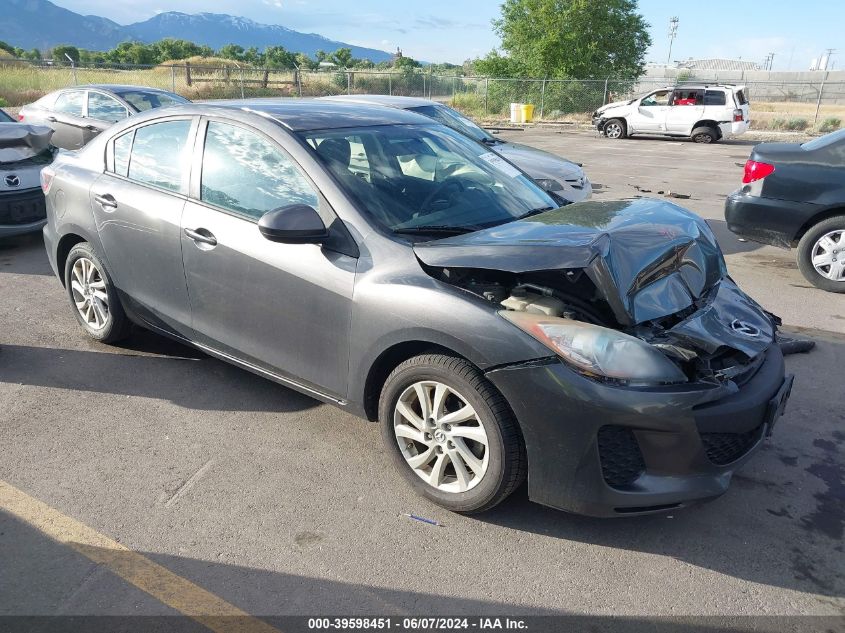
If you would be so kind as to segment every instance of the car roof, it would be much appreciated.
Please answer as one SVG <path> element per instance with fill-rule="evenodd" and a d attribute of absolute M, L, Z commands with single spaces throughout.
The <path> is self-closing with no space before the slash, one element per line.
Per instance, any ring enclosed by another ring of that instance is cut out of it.
<path fill-rule="evenodd" d="M 387 108 L 380 105 L 351 102 L 336 100 L 301 98 L 267 98 L 224 101 L 202 104 L 193 104 L 200 114 L 209 111 L 230 110 L 257 113 L 275 120 L 294 132 L 316 130 L 403 124 L 420 124 L 433 125 L 432 120 L 421 115 L 399 109 Z M 187 106 L 168 107 L 168 111 L 192 109 Z"/>
<path fill-rule="evenodd" d="M 404 109 L 430 105 L 440 105 L 435 101 L 418 97 L 396 96 L 365 94 L 359 95 L 341 95 L 322 97 L 319 99 L 326 100 L 355 103 L 366 103 Z"/>
<path fill-rule="evenodd" d="M 61 91 L 68 90 L 77 90 L 94 89 L 113 92 L 144 92 L 169 93 L 169 91 L 163 89 L 144 86 L 117 84 L 89 84 L 85 85 L 73 86 L 61 89 Z"/>

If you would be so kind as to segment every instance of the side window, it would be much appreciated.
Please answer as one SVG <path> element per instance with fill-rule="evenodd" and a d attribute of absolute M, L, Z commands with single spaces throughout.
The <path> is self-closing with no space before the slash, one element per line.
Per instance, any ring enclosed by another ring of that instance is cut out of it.
<path fill-rule="evenodd" d="M 669 103 L 669 99 L 670 91 L 661 91 L 650 95 L 643 99 L 640 104 L 642 106 L 667 106 Z"/>
<path fill-rule="evenodd" d="M 68 91 L 60 94 L 57 99 L 53 108 L 57 112 L 81 117 L 83 110 L 84 91 Z"/>
<path fill-rule="evenodd" d="M 701 91 L 697 90 L 676 90 L 673 95 L 673 105 L 677 106 L 690 105 L 699 105 L 703 104 Z"/>
<path fill-rule="evenodd" d="M 88 117 L 107 122 L 117 122 L 127 117 L 128 113 L 125 107 L 116 100 L 104 94 L 92 91 L 88 93 Z"/>
<path fill-rule="evenodd" d="M 726 96 L 724 91 L 718 90 L 706 90 L 704 96 L 704 106 L 721 106 L 726 105 Z"/>
<path fill-rule="evenodd" d="M 157 186 L 173 191 L 181 191 L 189 162 L 189 156 L 186 150 L 188 136 L 191 128 L 192 120 L 176 120 L 148 125 L 136 129 L 132 146 L 128 172 L 128 177 L 136 181 Z"/>
<path fill-rule="evenodd" d="M 123 176 L 127 176 L 131 150 L 134 136 L 134 130 L 123 134 L 115 139 L 113 148 L 114 160 L 114 173 Z"/>
<path fill-rule="evenodd" d="M 201 182 L 201 198 L 204 202 L 245 215 L 257 220 L 266 212 L 292 204 L 304 204 L 317 208 L 319 204 L 319 198 L 310 184 L 299 172 L 288 157 L 276 145 L 257 134 L 233 125 L 213 121 L 208 124 L 204 149 Z"/>

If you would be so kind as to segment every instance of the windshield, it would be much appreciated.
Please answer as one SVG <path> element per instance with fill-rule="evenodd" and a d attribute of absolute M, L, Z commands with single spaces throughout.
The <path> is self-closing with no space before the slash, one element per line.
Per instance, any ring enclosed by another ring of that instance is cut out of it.
<path fill-rule="evenodd" d="M 802 144 L 802 148 L 809 150 L 813 150 L 825 147 L 841 141 L 845 141 L 845 128 L 843 128 L 812 140 Z"/>
<path fill-rule="evenodd" d="M 436 105 L 425 105 L 420 107 L 409 108 L 408 110 L 422 115 L 435 120 L 477 141 L 485 142 L 496 141 L 489 133 L 475 123 L 458 112 L 444 106 Z"/>
<path fill-rule="evenodd" d="M 166 92 L 128 91 L 115 92 L 120 97 L 132 105 L 137 111 L 142 112 L 155 108 L 164 107 L 180 104 L 189 103 L 187 99 L 175 94 Z"/>
<path fill-rule="evenodd" d="M 450 231 L 461 232 L 497 225 L 544 210 L 559 207 L 552 198 L 512 165 L 483 146 L 442 125 L 408 125 L 404 126 L 381 126 L 302 132 L 301 136 L 336 177 L 349 195 L 375 220 L 392 231 L 402 233 Z"/>

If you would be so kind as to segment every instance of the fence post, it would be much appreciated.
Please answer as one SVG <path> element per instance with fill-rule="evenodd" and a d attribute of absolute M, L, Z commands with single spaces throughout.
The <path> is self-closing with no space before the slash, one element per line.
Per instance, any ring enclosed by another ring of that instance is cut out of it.
<path fill-rule="evenodd" d="M 389 91 L 389 95 L 392 96 L 392 73 L 388 73 Z"/>
<path fill-rule="evenodd" d="M 545 99 L 546 83 L 547 79 L 548 78 L 544 77 L 542 82 L 541 93 L 541 100 L 539 112 L 539 117 L 542 121 L 544 117 L 544 103 Z"/>
<path fill-rule="evenodd" d="M 176 93 L 175 74 L 175 66 L 171 65 L 170 67 L 171 73 L 171 85 L 172 89 L 171 92 Z"/>
<path fill-rule="evenodd" d="M 268 87 L 269 77 L 269 69 L 265 68 L 263 74 L 262 88 L 266 89 Z"/>
<path fill-rule="evenodd" d="M 453 103 L 457 90 L 457 76 L 453 76 L 453 94 L 452 92 Z"/>
<path fill-rule="evenodd" d="M 609 77 L 605 78 L 604 89 L 603 101 L 602 105 L 604 105 L 608 103 L 608 85 Z"/>
<path fill-rule="evenodd" d="M 484 102 L 485 106 L 485 116 L 489 115 L 488 107 L 489 87 L 489 77 L 485 77 L 485 98 Z"/>
<path fill-rule="evenodd" d="M 72 60 L 71 62 L 72 70 L 72 74 L 75 87 L 77 84 L 78 86 L 78 80 L 76 67 L 74 62 Z"/>
<path fill-rule="evenodd" d="M 350 95 L 351 93 L 351 77 L 352 73 L 348 71 L 347 72 L 346 74 L 347 78 L 347 94 Z"/>
<path fill-rule="evenodd" d="M 185 61 L 186 77 L 186 83 L 188 87 L 192 86 L 192 80 L 191 75 L 190 62 Z"/>
<path fill-rule="evenodd" d="M 422 73 L 423 85 L 422 96 L 425 97 L 426 95 L 426 78 L 425 73 Z"/>
<path fill-rule="evenodd" d="M 819 91 L 815 113 L 813 125 L 814 129 L 816 127 L 820 109 L 824 87 L 829 71 L 825 71 L 825 75 L 823 76 Z"/>
<path fill-rule="evenodd" d="M 240 74 L 241 94 L 241 98 L 245 100 L 244 81 L 244 71 L 242 67 L 240 67 Z"/>

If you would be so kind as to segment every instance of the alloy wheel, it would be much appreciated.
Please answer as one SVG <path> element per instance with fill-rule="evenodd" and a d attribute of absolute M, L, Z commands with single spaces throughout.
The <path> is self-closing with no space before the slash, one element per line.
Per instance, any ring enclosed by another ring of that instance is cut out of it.
<path fill-rule="evenodd" d="M 94 263 L 89 258 L 81 257 L 73 263 L 71 275 L 71 291 L 73 300 L 80 315 L 85 323 L 94 330 L 100 330 L 105 327 L 108 321 L 109 313 L 108 297 L 104 278 Z"/>
<path fill-rule="evenodd" d="M 817 273 L 830 280 L 840 282 L 845 282 L 845 230 L 834 230 L 823 235 L 816 241 L 811 250 L 811 262 Z"/>
<path fill-rule="evenodd" d="M 621 124 L 613 122 L 615 123 L 610 123 L 605 126 L 605 134 L 607 138 L 613 139 L 617 139 L 621 137 L 622 133 L 622 128 Z"/>
<path fill-rule="evenodd" d="M 475 410 L 462 395 L 446 384 L 436 381 L 419 381 L 406 388 L 400 396 L 395 407 L 393 419 L 394 434 L 402 455 L 406 462 L 420 478 L 434 488 L 444 492 L 459 493 L 472 489 L 482 480 L 488 468 L 489 450 L 487 434 Z"/>

